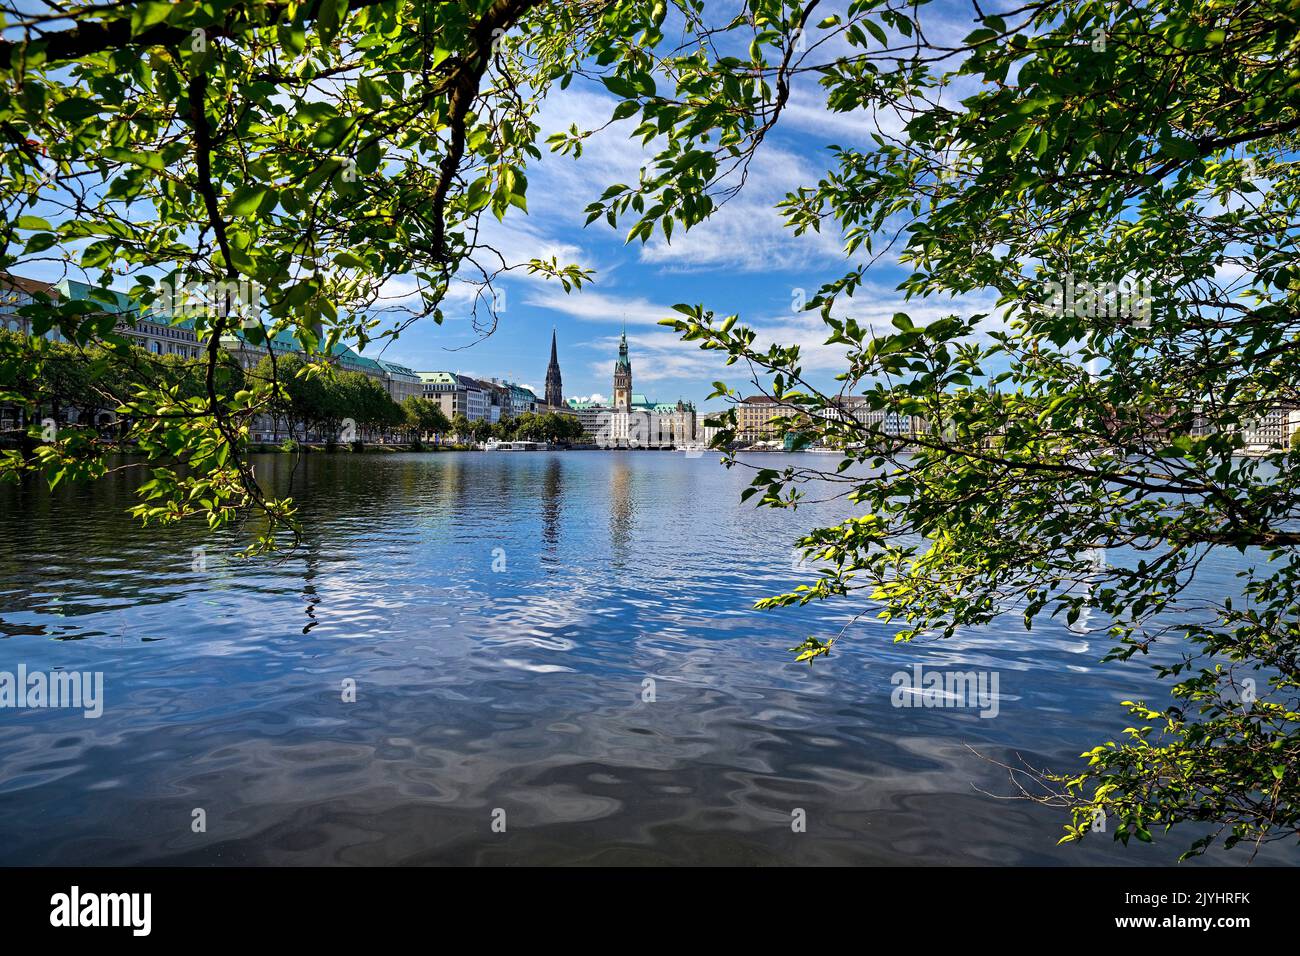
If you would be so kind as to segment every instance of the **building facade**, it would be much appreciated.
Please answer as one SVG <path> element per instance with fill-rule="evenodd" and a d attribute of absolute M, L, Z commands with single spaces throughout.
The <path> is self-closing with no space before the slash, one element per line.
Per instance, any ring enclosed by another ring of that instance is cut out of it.
<path fill-rule="evenodd" d="M 484 395 L 485 409 L 485 417 L 489 424 L 496 424 L 510 416 L 510 394 L 508 389 L 489 380 L 477 380 Z"/>
<path fill-rule="evenodd" d="M 874 408 L 863 396 L 842 396 L 835 401 L 835 411 L 841 420 L 853 420 L 863 426 L 868 432 L 902 440 L 907 440 L 926 432 L 926 421 L 922 418 L 892 410 Z"/>
<path fill-rule="evenodd" d="M 402 404 L 407 398 L 422 396 L 423 384 L 418 374 L 406 366 L 386 360 L 381 359 L 376 361 L 382 371 L 382 382 L 392 401 Z"/>
<path fill-rule="evenodd" d="M 58 290 L 51 284 L 0 272 L 0 328 L 25 335 L 29 333 L 30 323 L 28 318 L 19 312 L 23 309 L 46 300 L 54 302 L 61 298 Z M 51 341 L 58 341 L 58 330 L 50 330 L 45 336 Z"/>
<path fill-rule="evenodd" d="M 1245 449 L 1252 452 L 1264 452 L 1288 448 L 1293 434 L 1300 425 L 1300 410 L 1278 407 L 1270 410 L 1242 424 L 1239 429 Z"/>
<path fill-rule="evenodd" d="M 738 441 L 751 442 L 781 440 L 786 420 L 797 418 L 805 414 L 795 406 L 779 402 L 767 395 L 753 395 L 745 398 L 735 406 L 737 422 L 736 437 Z"/>
<path fill-rule="evenodd" d="M 614 367 L 612 386 L 613 403 L 608 405 L 570 400 L 568 406 L 581 422 L 586 437 L 599 447 L 614 448 L 678 448 L 696 442 L 697 416 L 693 403 L 680 400 L 674 403 L 655 403 L 642 394 L 633 392 L 632 368 L 625 331 L 620 339 L 619 352 Z"/>
<path fill-rule="evenodd" d="M 203 352 L 191 320 L 176 321 L 164 312 L 144 312 L 124 294 L 66 278 L 53 284 L 0 273 L 0 328 L 26 335 L 31 331 L 30 319 L 19 313 L 21 309 L 45 300 L 52 302 L 64 301 L 92 303 L 99 311 L 120 317 L 114 330 L 148 353 L 162 355 L 176 354 L 186 358 L 198 358 Z M 54 342 L 67 341 L 57 327 L 44 332 L 45 339 Z"/>
<path fill-rule="evenodd" d="M 492 383 L 501 387 L 508 396 L 508 412 L 504 410 L 502 417 L 512 417 L 516 418 L 526 413 L 536 413 L 538 402 L 536 394 L 530 389 L 519 384 L 493 378 Z"/>
<path fill-rule="evenodd" d="M 164 308 L 144 309 L 123 293 L 66 278 L 53 285 L 0 272 L 0 328 L 23 334 L 31 334 L 31 321 L 19 311 L 44 300 L 90 303 L 98 313 L 117 317 L 115 332 L 146 352 L 158 356 L 173 355 L 198 362 L 206 353 L 206 344 L 199 339 L 193 319 L 174 316 Z M 395 403 L 421 393 L 423 386 L 417 373 L 397 363 L 366 358 L 341 343 L 334 347 L 327 360 L 342 370 L 360 372 L 379 382 Z M 279 356 L 302 353 L 302 346 L 290 331 L 280 331 L 268 342 L 252 343 L 238 328 L 223 335 L 219 344 L 246 372 L 255 368 L 270 351 Z M 254 441 L 277 441 L 291 436 L 272 415 L 259 415 L 250 424 L 250 435 Z M 0 410 L 0 419 L 12 427 L 21 416 L 12 409 Z M 47 330 L 44 337 L 55 342 L 64 340 L 58 329 Z M 109 424 L 115 417 L 114 413 L 99 413 L 96 424 Z M 69 409 L 69 421 L 75 421 L 75 409 Z"/>
<path fill-rule="evenodd" d="M 632 388 L 632 372 L 625 328 L 621 337 L 618 357 L 615 364 L 612 386 L 612 398 L 613 408 L 619 411 L 627 412 L 631 410 L 633 401 Z"/>

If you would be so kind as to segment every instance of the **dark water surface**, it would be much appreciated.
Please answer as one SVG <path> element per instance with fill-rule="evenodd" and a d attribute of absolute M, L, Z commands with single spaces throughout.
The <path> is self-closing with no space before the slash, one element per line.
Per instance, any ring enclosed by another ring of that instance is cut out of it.
<path fill-rule="evenodd" d="M 1098 666 L 1106 640 L 1042 625 L 1027 634 L 1015 619 L 927 646 L 894 646 L 892 628 L 869 619 L 854 624 L 833 655 L 812 668 L 792 663 L 787 647 L 840 630 L 859 608 L 844 604 L 756 613 L 751 602 L 800 581 L 790 546 L 802 528 L 851 513 L 843 502 L 778 513 L 738 502 L 749 475 L 676 453 L 574 453 L 309 456 L 291 485 L 308 530 L 302 552 L 280 563 L 229 559 L 232 540 L 193 529 L 143 530 L 126 515 L 131 487 L 122 477 L 48 493 L 40 485 L 0 486 L 0 671 L 103 671 L 105 707 L 99 720 L 70 709 L 0 709 L 0 863 L 15 864 L 741 863 L 868 864 L 1171 863 L 1194 832 L 1124 849 L 1105 837 L 1057 848 L 1062 818 L 1052 810 L 979 792 L 1009 793 L 1004 772 L 972 752 L 1071 770 L 1080 751 L 1118 735 L 1129 722 L 1118 701 L 1157 691 L 1144 663 Z M 986 720 L 970 709 L 894 708 L 890 675 L 914 665 L 999 674 L 998 716 Z M 289 457 L 262 456 L 258 473 L 287 491 Z M 1233 587 L 1228 566 L 1212 570 L 1199 587 Z M 1298 862 L 1296 852 L 1278 847 L 1260 862 Z M 807 832 L 791 832 L 793 811 L 804 811 Z M 192 832 L 196 807 L 206 813 L 206 833 Z M 194 547 L 206 549 L 207 569 L 193 569 Z M 356 702 L 341 700 L 345 680 L 356 681 Z M 495 810 L 505 811 L 506 832 L 492 831 Z M 642 700 L 646 678 L 654 680 L 655 701 Z M 1245 852 L 1210 859 L 1245 863 Z"/>

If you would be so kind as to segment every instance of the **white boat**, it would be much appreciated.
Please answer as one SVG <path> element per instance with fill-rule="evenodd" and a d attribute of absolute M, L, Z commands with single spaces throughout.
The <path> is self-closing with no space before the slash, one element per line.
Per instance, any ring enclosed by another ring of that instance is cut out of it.
<path fill-rule="evenodd" d="M 498 442 L 487 442 L 484 446 L 484 451 L 531 451 L 546 450 L 550 447 L 547 442 L 525 441 L 500 441 Z"/>

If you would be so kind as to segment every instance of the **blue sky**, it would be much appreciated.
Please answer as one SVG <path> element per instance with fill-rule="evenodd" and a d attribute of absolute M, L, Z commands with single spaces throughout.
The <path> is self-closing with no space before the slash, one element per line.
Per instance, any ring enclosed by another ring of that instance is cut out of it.
<path fill-rule="evenodd" d="M 584 229 L 584 207 L 612 183 L 635 181 L 638 167 L 652 158 L 649 150 L 626 138 L 635 121 L 620 122 L 589 141 L 580 160 L 549 154 L 529 170 L 528 216 L 513 209 L 504 224 L 490 223 L 487 239 L 512 261 L 553 254 L 596 271 L 594 283 L 566 295 L 558 283 L 513 273 L 502 281 L 505 306 L 494 334 L 480 340 L 469 319 L 469 303 L 462 299 L 443 307 L 449 319 L 441 326 L 419 323 L 388 348 L 388 354 L 412 367 L 504 376 L 540 387 L 544 378 L 552 326 L 557 329 L 566 397 L 608 396 L 619 336 L 625 321 L 633 360 L 634 388 L 662 402 L 685 398 L 700 402 L 723 371 L 721 361 L 655 324 L 678 302 L 701 302 L 723 314 L 734 312 L 763 327 L 814 326 L 791 311 L 795 288 L 811 294 L 820 283 L 843 271 L 838 236 L 794 237 L 783 229 L 775 205 L 787 190 L 801 183 L 814 183 L 826 166 L 825 137 L 806 133 L 845 123 L 811 110 L 767 141 L 752 168 L 748 187 L 705 224 L 666 243 L 659 235 L 646 244 L 624 245 L 622 229 L 613 230 L 601 219 Z M 576 122 L 581 129 L 601 124 L 619 102 L 599 89 L 575 84 L 549 101 L 542 114 L 544 135 Z"/>
<path fill-rule="evenodd" d="M 552 327 L 557 328 L 565 397 L 609 396 L 619 334 L 626 320 L 636 390 L 658 401 L 693 400 L 699 407 L 717 379 L 751 394 L 747 371 L 680 339 L 656 322 L 670 315 L 675 302 L 700 303 L 721 315 L 734 313 L 758 334 L 757 346 L 800 344 L 806 373 L 814 385 L 837 391 L 833 376 L 846 365 L 841 347 L 824 345 L 827 331 L 818 315 L 795 311 L 791 304 L 857 263 L 844 257 L 840 235 L 827 232 L 797 237 L 783 227 L 776 205 L 794 188 L 814 185 L 833 165 L 830 144 L 873 149 L 873 132 L 898 138 L 903 124 L 895 113 L 830 113 L 814 74 L 796 75 L 788 104 L 751 165 L 745 189 L 704 224 L 667 242 L 659 234 L 646 244 L 624 245 L 625 225 L 614 231 L 601 219 L 584 229 L 585 209 L 609 184 L 636 182 L 639 168 L 653 159 L 653 148 L 628 139 L 636 118 L 615 123 L 587 141 L 580 160 L 548 153 L 529 169 L 528 216 L 512 209 L 503 226 L 490 219 L 483 235 L 515 263 L 554 255 L 596 271 L 594 284 L 568 295 L 556 283 L 512 273 L 504 282 L 506 307 L 495 334 L 479 342 L 464 302 L 443 307 L 450 319 L 441 329 L 431 323 L 415 326 L 389 347 L 389 355 L 420 370 L 438 369 L 507 377 L 539 388 L 543 383 Z M 895 312 L 907 312 L 918 325 L 949 314 L 988 313 L 976 340 L 998 325 L 1002 312 L 992 291 L 950 299 L 905 300 L 896 288 L 911 270 L 898 265 L 897 245 L 868 269 L 868 281 L 851 300 L 840 299 L 836 312 L 852 314 L 863 327 L 887 328 Z M 541 112 L 542 138 L 575 125 L 586 130 L 606 123 L 618 102 L 598 83 L 576 78 L 568 90 L 554 93 Z M 974 6 L 963 0 L 940 0 L 919 9 L 928 41 L 952 49 L 977 25 Z M 812 28 L 807 37 L 807 65 L 863 52 Z M 974 79 L 960 76 L 945 88 L 940 99 L 951 107 L 976 90 Z M 1240 266 L 1224 264 L 1215 279 L 1229 288 L 1244 279 Z M 848 6 L 841 0 L 820 5 L 814 21 Z M 956 69 L 955 56 L 935 69 Z M 997 372 L 1004 366 L 995 359 L 985 370 Z M 716 5 L 734 13 L 735 4 Z M 1223 209 L 1211 202 L 1208 214 Z"/>
<path fill-rule="evenodd" d="M 830 388 L 844 354 L 823 344 L 827 332 L 817 315 L 796 312 L 791 304 L 800 293 L 810 298 L 822 283 L 843 274 L 847 265 L 838 234 L 795 236 L 784 228 L 776 204 L 799 185 L 814 185 L 832 164 L 829 144 L 871 146 L 876 121 L 868 114 L 831 114 L 813 77 L 806 74 L 797 80 L 778 127 L 767 137 L 749 171 L 746 188 L 704 224 L 667 242 L 659 234 L 646 244 L 624 245 L 624 226 L 614 231 L 602 219 L 584 228 L 584 208 L 612 183 L 636 181 L 638 168 L 652 159 L 652 148 L 628 139 L 636 118 L 616 123 L 587 141 L 580 160 L 548 153 L 529 169 L 528 216 L 512 209 L 503 225 L 490 220 L 483 235 L 512 262 L 551 256 L 595 270 L 595 281 L 580 292 L 565 294 L 557 283 L 513 273 L 504 280 L 505 307 L 494 335 L 480 340 L 469 318 L 469 302 L 448 302 L 444 326 L 419 323 L 388 347 L 386 355 L 420 370 L 443 370 L 509 378 L 539 388 L 543 384 L 552 328 L 557 328 L 565 397 L 609 396 L 618 338 L 626 321 L 636 390 L 658 401 L 693 400 L 699 407 L 717 379 L 748 392 L 745 372 L 657 325 L 677 302 L 701 303 L 723 316 L 735 312 L 767 342 L 804 346 L 805 368 L 816 383 Z M 898 310 L 924 322 L 955 311 L 952 302 L 905 303 L 895 288 L 907 273 L 890 257 L 871 269 L 869 284 L 855 296 L 852 310 L 861 323 L 884 327 Z M 541 112 L 542 138 L 575 124 L 582 130 L 602 125 L 619 102 L 598 84 L 576 79 L 567 91 L 554 93 Z M 966 7 L 943 13 L 935 5 L 936 35 L 956 39 L 973 28 Z M 808 56 L 823 63 L 849 47 L 828 43 Z M 962 311 L 992 311 L 992 299 L 966 298 Z M 901 125 L 883 116 L 880 126 L 895 134 Z M 827 14 L 845 4 L 826 4 Z"/>
<path fill-rule="evenodd" d="M 646 244 L 624 245 L 622 233 L 600 220 L 584 228 L 584 208 L 611 183 L 636 181 L 636 170 L 652 155 L 627 137 L 635 121 L 619 122 L 589 142 L 580 160 L 549 154 L 529 170 L 528 216 L 511 211 L 504 224 L 491 223 L 486 237 L 512 261 L 555 255 L 596 271 L 594 283 L 567 295 L 556 282 L 512 273 L 503 282 L 505 307 L 495 334 L 482 339 L 473 329 L 467 300 L 447 304 L 445 324 L 419 323 L 388 348 L 387 355 L 421 370 L 442 369 L 484 376 L 503 376 L 538 387 L 543 383 L 552 327 L 557 329 L 566 397 L 608 396 L 618 339 L 625 321 L 634 369 L 634 388 L 661 402 L 683 398 L 701 403 L 717 379 L 741 386 L 744 373 L 656 324 L 678 302 L 701 303 L 722 315 L 736 312 L 767 341 L 803 344 L 814 378 L 829 385 L 843 355 L 821 345 L 826 334 L 818 316 L 796 312 L 792 305 L 800 289 L 809 299 L 820 284 L 843 273 L 847 263 L 837 234 L 795 236 L 783 227 L 776 205 L 786 192 L 802 184 L 813 185 L 831 163 L 827 145 L 866 142 L 868 118 L 827 113 L 813 88 L 798 92 L 777 131 L 762 145 L 744 190 L 704 224 L 667 242 L 659 234 Z M 931 319 L 952 309 L 927 303 L 905 304 L 895 288 L 906 272 L 892 261 L 873 268 L 873 282 L 856 296 L 855 313 L 882 326 L 898 310 Z M 602 91 L 576 84 L 550 100 L 543 112 L 544 135 L 577 122 L 582 129 L 606 120 L 618 101 Z"/>
<path fill-rule="evenodd" d="M 608 397 L 619 336 L 626 322 L 636 390 L 657 401 L 692 400 L 700 407 L 717 379 L 750 393 L 741 367 L 726 368 L 716 353 L 705 352 L 657 324 L 677 302 L 700 303 L 722 315 L 734 312 L 759 334 L 759 343 L 800 344 L 805 350 L 805 369 L 816 383 L 830 388 L 843 353 L 823 344 L 827 332 L 816 314 L 796 312 L 792 303 L 846 270 L 839 235 L 824 233 L 796 237 L 783 227 L 776 205 L 792 188 L 815 184 L 831 165 L 830 144 L 870 146 L 877 119 L 866 113 L 830 114 L 815 80 L 806 73 L 796 80 L 783 116 L 750 165 L 746 187 L 702 225 L 667 242 L 659 234 L 646 244 L 624 245 L 624 227 L 614 231 L 601 219 L 584 229 L 585 207 L 611 183 L 636 181 L 639 168 L 652 159 L 652 149 L 628 138 L 637 120 L 619 121 L 587 140 L 580 160 L 548 153 L 529 168 L 528 215 L 512 208 L 502 224 L 487 215 L 481 237 L 512 263 L 554 256 L 595 271 L 594 283 L 567 295 L 557 282 L 524 276 L 522 268 L 497 281 L 505 299 L 495 333 L 482 337 L 471 318 L 471 287 L 460 288 L 443 304 L 446 322 L 419 321 L 383 350 L 383 356 L 421 371 L 444 370 L 521 382 L 541 391 L 553 327 L 557 330 L 565 397 Z M 898 310 L 922 322 L 954 311 L 951 302 L 905 303 L 895 288 L 907 272 L 888 258 L 872 268 L 867 284 L 850 306 L 859 323 L 884 327 Z M 541 112 L 542 138 L 575 124 L 583 130 L 603 125 L 619 102 L 598 83 L 576 78 L 568 90 L 554 92 Z M 964 6 L 950 16 L 937 4 L 926 11 L 932 39 L 962 37 L 972 26 Z M 821 45 L 815 29 L 807 38 L 811 61 L 825 62 L 851 49 L 838 40 Z M 392 306 L 416 291 L 415 280 L 395 280 L 384 290 Z M 991 302 L 967 298 L 964 310 L 991 311 Z M 879 117 L 880 127 L 895 134 L 900 125 L 890 117 Z M 47 278 L 44 268 L 25 269 L 20 265 L 15 272 Z M 818 15 L 844 9 L 843 2 L 824 4 Z M 378 355 L 377 342 L 365 354 Z"/>

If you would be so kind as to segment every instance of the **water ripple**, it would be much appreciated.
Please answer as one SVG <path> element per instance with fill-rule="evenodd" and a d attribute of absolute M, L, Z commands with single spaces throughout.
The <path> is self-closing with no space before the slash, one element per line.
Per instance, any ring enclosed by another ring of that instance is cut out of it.
<path fill-rule="evenodd" d="M 125 514 L 131 491 L 123 478 L 49 492 L 35 483 L 0 488 L 0 669 L 103 671 L 106 702 L 99 720 L 72 710 L 0 710 L 0 862 L 84 864 L 558 863 L 953 864 L 1170 863 L 1181 841 L 1124 849 L 1102 842 L 1058 849 L 1061 819 L 1042 808 L 992 799 L 979 791 L 1006 791 L 1001 771 L 970 748 L 1000 760 L 1018 753 L 1037 766 L 1072 767 L 1079 751 L 1125 726 L 1118 700 L 1156 688 L 1144 666 L 1096 664 L 1105 649 L 1094 640 L 1051 627 L 1027 634 L 1012 617 L 943 642 L 894 645 L 892 629 L 869 618 L 855 623 L 833 657 L 814 668 L 793 664 L 786 650 L 809 634 L 835 634 L 858 610 L 838 604 L 756 613 L 752 601 L 800 582 L 792 543 L 808 525 L 845 516 L 843 503 L 776 512 L 738 503 L 748 475 L 675 454 L 589 453 L 311 456 L 291 475 L 287 457 L 257 460 L 258 474 L 301 502 L 307 534 L 301 551 L 283 562 L 235 560 L 236 540 L 195 528 L 144 531 Z M 893 708 L 891 676 L 920 662 L 927 668 L 998 673 L 996 720 L 962 709 Z M 1296 862 L 1295 852 L 1277 847 L 1265 862 Z M 194 832 L 195 810 L 205 813 L 206 832 Z M 791 829 L 797 812 L 806 815 L 806 833 Z"/>

